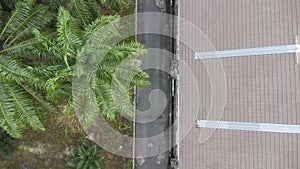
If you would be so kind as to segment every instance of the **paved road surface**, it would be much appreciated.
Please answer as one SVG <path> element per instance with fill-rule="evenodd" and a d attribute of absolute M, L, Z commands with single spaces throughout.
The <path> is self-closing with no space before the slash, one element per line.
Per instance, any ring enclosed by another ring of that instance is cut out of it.
<path fill-rule="evenodd" d="M 170 95 L 170 91 L 171 87 L 169 74 L 163 71 L 156 69 L 148 69 L 147 72 L 149 73 L 150 77 L 151 86 L 137 90 L 137 110 L 143 111 L 148 110 L 151 106 L 155 106 L 150 109 L 160 108 L 162 104 L 166 103 L 166 107 L 161 115 L 153 121 L 151 116 L 147 116 L 143 117 L 142 116 L 143 120 L 149 120 L 152 122 L 144 123 L 136 123 L 136 127 L 135 134 L 137 138 L 146 138 L 150 137 L 155 136 L 162 133 L 167 126 L 169 121 L 170 104 L 169 103 Z M 135 169 L 167 169 L 169 161 L 168 158 L 169 154 L 167 152 L 153 157 L 143 158 L 137 159 L 135 163 Z M 146 34 L 142 35 L 139 35 L 138 38 L 141 42 L 145 44 L 147 48 L 169 49 L 169 38 L 163 36 L 150 34 Z M 162 51 L 155 51 L 149 50 L 150 52 L 147 56 L 142 58 L 142 67 L 146 68 L 150 64 L 160 68 L 164 67 L 168 69 L 170 64 L 170 58 L 166 57 L 162 57 L 163 53 Z M 138 157 L 144 151 L 151 151 L 154 149 L 159 149 L 168 146 L 170 136 L 166 135 L 159 143 L 143 142 L 136 142 L 135 152 Z M 138 12 L 161 12 L 161 8 L 158 7 L 156 0 L 137 0 L 138 6 Z M 139 22 L 138 28 L 138 32 L 144 32 L 145 29 L 150 26 L 158 26 L 162 31 L 167 23 L 167 21 L 161 20 L 155 21 L 155 23 L 149 18 L 138 18 Z M 152 103 L 150 106 L 149 99 L 149 93 L 155 89 L 158 89 L 164 92 L 167 98 L 160 97 L 154 98 Z M 141 118 L 141 114 L 136 112 L 136 118 L 139 119 Z M 147 113 L 158 113 L 156 112 L 151 112 L 151 111 Z M 160 7 L 164 5 L 160 4 Z"/>

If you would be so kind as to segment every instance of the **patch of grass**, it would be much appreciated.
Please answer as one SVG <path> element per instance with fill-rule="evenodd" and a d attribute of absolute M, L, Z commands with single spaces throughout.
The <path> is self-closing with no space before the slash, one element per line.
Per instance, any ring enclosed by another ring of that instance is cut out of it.
<path fill-rule="evenodd" d="M 132 169 L 133 167 L 133 160 L 131 159 L 127 159 L 125 165 L 126 169 Z"/>

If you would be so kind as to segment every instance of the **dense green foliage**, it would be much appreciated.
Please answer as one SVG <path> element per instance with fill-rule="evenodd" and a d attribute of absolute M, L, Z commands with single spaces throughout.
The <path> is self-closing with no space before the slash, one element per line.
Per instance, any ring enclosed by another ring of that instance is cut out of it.
<path fill-rule="evenodd" d="M 128 8 L 128 4 L 127 4 L 126 0 L 99 0 L 99 2 L 102 2 L 100 3 L 108 5 L 108 7 L 116 11 L 119 11 L 123 9 L 121 8 Z"/>
<path fill-rule="evenodd" d="M 0 13 L 2 13 L 0 21 L 0 126 L 16 139 L 22 136 L 22 130 L 27 127 L 31 127 L 36 130 L 44 131 L 45 128 L 42 122 L 42 112 L 57 112 L 56 107 L 65 104 L 63 112 L 67 114 L 73 114 L 72 80 L 76 62 L 82 58 L 81 51 L 84 45 L 98 29 L 104 29 L 110 22 L 118 22 L 119 16 L 102 16 L 98 6 L 105 1 L 86 0 L 45 0 L 41 1 L 33 0 L 13 1 L 2 1 L 0 4 Z M 123 111 L 127 113 L 133 110 L 128 103 L 115 102 L 112 97 L 116 95 L 122 98 L 129 98 L 128 87 L 123 85 L 122 81 L 116 81 L 113 77 L 120 63 L 127 63 L 122 74 L 124 79 L 132 76 L 132 72 L 136 73 L 131 83 L 131 87 L 136 85 L 140 86 L 144 86 L 148 84 L 147 80 L 148 75 L 140 70 L 139 66 L 130 60 L 141 56 L 146 53 L 144 46 L 136 42 L 124 42 L 114 46 L 105 54 L 101 54 L 95 57 L 101 57 L 102 61 L 96 74 L 96 78 L 93 87 L 96 93 L 96 101 L 102 114 L 108 119 L 114 120 L 117 112 Z M 116 85 L 118 90 L 113 90 L 111 86 L 112 82 Z M 89 116 L 96 116 L 91 112 L 82 112 Z"/>
<path fill-rule="evenodd" d="M 36 44 L 36 40 L 34 40 L 34 33 L 30 30 L 34 29 L 38 30 L 47 25 L 52 20 L 52 15 L 48 9 L 48 7 L 43 5 L 38 5 L 33 1 L 22 1 L 15 4 L 15 8 L 10 11 L 5 11 L 3 7 L 1 11 L 5 17 L 1 18 L 0 49 L 0 125 L 10 134 L 14 137 L 19 138 L 22 134 L 22 130 L 25 126 L 29 126 L 35 129 L 44 131 L 45 128 L 41 121 L 40 117 L 39 108 L 42 107 L 50 109 L 49 105 L 44 99 L 39 91 L 42 91 L 46 83 L 45 78 L 39 78 L 39 75 L 33 70 L 35 70 L 31 65 L 27 64 L 27 57 L 32 57 L 29 53 L 24 51 L 24 48 Z"/>
<path fill-rule="evenodd" d="M 78 169 L 100 169 L 99 162 L 105 159 L 104 158 L 104 157 L 99 155 L 99 151 L 98 150 L 97 145 L 88 145 L 90 144 L 86 142 L 81 140 L 79 143 L 79 146 L 77 150 L 75 151 L 74 152 L 70 160 L 68 161 L 67 166 L 70 167 Z"/>
<path fill-rule="evenodd" d="M 2 159 L 9 159 L 11 157 L 11 153 L 13 141 L 13 138 L 9 135 L 2 129 L 0 129 L 0 155 Z"/>

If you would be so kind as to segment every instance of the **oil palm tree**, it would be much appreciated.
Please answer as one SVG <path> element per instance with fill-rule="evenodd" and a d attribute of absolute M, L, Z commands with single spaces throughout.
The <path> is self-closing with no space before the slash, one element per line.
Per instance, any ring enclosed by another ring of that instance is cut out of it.
<path fill-rule="evenodd" d="M 44 32 L 36 30 L 35 34 L 39 42 L 40 43 L 29 47 L 31 51 L 36 51 L 39 56 L 51 57 L 52 63 L 56 63 L 54 68 L 57 68 L 55 76 L 47 80 L 47 88 L 48 98 L 54 98 L 54 100 L 60 100 L 56 98 L 67 98 L 68 102 L 64 112 L 68 113 L 72 113 L 72 104 L 73 100 L 71 90 L 71 81 L 74 74 L 75 64 L 78 60 L 82 59 L 83 50 L 91 50 L 85 45 L 96 32 L 104 28 L 109 24 L 113 22 L 118 22 L 119 18 L 118 16 L 101 16 L 95 19 L 94 21 L 87 24 L 78 18 L 73 17 L 65 8 L 60 7 L 57 17 L 56 30 L 55 32 Z M 96 56 L 102 59 L 101 64 L 99 65 L 94 82 L 92 87 L 95 92 L 95 100 L 99 107 L 102 114 L 109 120 L 114 120 L 116 116 L 117 112 L 124 112 L 127 114 L 133 114 L 133 108 L 131 104 L 128 100 L 129 95 L 128 88 L 123 82 L 122 80 L 127 80 L 133 77 L 130 82 L 132 87 L 135 86 L 144 86 L 149 84 L 147 80 L 148 75 L 140 69 L 139 65 L 133 62 L 132 59 L 138 58 L 146 53 L 144 46 L 136 42 L 133 41 L 129 42 L 122 42 L 110 48 L 104 55 L 101 53 L 97 53 Z M 86 111 L 83 115 L 90 123 L 97 114 Z M 122 79 L 115 79 L 114 75 L 122 62 Z M 111 85 L 112 83 L 116 84 L 118 90 L 113 90 Z M 118 96 L 118 100 L 122 100 L 122 102 L 116 102 L 113 96 Z M 105 44 L 96 44 L 100 46 Z M 116 29 L 115 35 L 118 34 Z M 135 75 L 131 76 L 133 72 Z"/>
<path fill-rule="evenodd" d="M 16 139 L 22 137 L 22 130 L 29 126 L 36 130 L 44 131 L 45 129 L 41 119 L 41 112 L 46 111 L 56 111 L 55 107 L 49 103 L 59 105 L 66 102 L 64 112 L 68 114 L 73 113 L 72 78 L 74 74 L 75 64 L 81 57 L 81 51 L 84 45 L 93 35 L 98 30 L 100 30 L 110 23 L 118 20 L 119 16 L 101 16 L 95 7 L 99 2 L 95 1 L 73 0 L 64 1 L 56 0 L 49 0 L 42 4 L 34 0 L 19 1 L 13 1 L 14 7 L 7 11 L 3 10 L 2 5 L 10 5 L 6 2 L 0 3 L 0 12 L 4 13 L 0 19 L 0 126 Z M 124 79 L 131 76 L 132 72 L 136 73 L 131 82 L 131 87 L 136 85 L 143 86 L 148 84 L 146 79 L 148 76 L 145 72 L 141 71 L 139 66 L 129 60 L 145 55 L 146 51 L 143 45 L 133 41 L 128 43 L 120 43 L 109 50 L 104 56 L 100 54 L 95 57 L 100 57 L 104 59 L 99 66 L 93 87 L 96 93 L 95 101 L 99 107 L 102 113 L 107 119 L 114 120 L 117 112 L 125 112 L 128 114 L 133 112 L 133 108 L 131 104 L 127 102 L 115 102 L 113 97 L 118 96 L 120 100 L 127 100 L 129 94 L 126 86 L 122 85 L 122 81 L 116 81 L 113 77 L 120 63 L 128 60 L 123 72 Z M 87 119 L 97 116 L 97 114 L 86 111 L 83 116 Z M 113 90 L 111 86 L 112 81 L 117 85 L 117 90 Z"/>
<path fill-rule="evenodd" d="M 24 56 L 22 50 L 27 46 L 35 45 L 36 41 L 31 30 L 32 28 L 39 30 L 47 25 L 51 20 L 53 16 L 49 11 L 47 6 L 41 5 L 37 5 L 35 1 L 31 0 L 25 0 L 27 1 L 17 2 L 11 12 L 5 11 L 2 7 L 3 4 L 0 4 L 1 19 L 0 30 L 0 112 L 0 126 L 4 129 L 11 135 L 16 138 L 20 138 L 22 135 L 22 131 L 25 127 L 29 126 L 36 130 L 44 131 L 45 129 L 40 117 L 40 110 L 47 108 L 51 109 L 49 104 L 44 99 L 39 91 L 43 89 L 46 81 L 38 74 L 32 66 L 24 63 L 24 59 L 30 55 Z"/>

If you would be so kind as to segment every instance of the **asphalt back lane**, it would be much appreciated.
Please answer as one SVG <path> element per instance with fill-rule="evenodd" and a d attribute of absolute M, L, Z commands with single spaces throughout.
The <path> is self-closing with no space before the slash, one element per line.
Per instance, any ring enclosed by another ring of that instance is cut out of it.
<path fill-rule="evenodd" d="M 144 118 L 143 121 L 150 121 L 146 123 L 140 123 L 136 122 L 135 127 L 135 138 L 149 138 L 160 134 L 164 132 L 168 125 L 169 121 L 170 103 L 169 105 L 170 99 L 171 87 L 169 73 L 158 69 L 145 69 L 150 75 L 149 81 L 151 82 L 151 86 L 137 89 L 136 109 L 140 111 L 146 111 L 152 106 L 156 107 L 161 107 L 163 103 L 161 97 L 155 98 L 156 102 L 149 103 L 149 95 L 151 91 L 158 89 L 164 93 L 166 97 L 166 106 L 163 112 L 155 119 L 149 119 L 152 117 L 143 116 L 139 113 L 136 113 L 136 119 Z M 135 159 L 135 169 L 167 169 L 169 161 L 169 152 L 165 152 L 154 156 L 145 158 L 139 155 L 144 152 L 151 151 L 154 149 L 159 149 L 162 147 L 168 146 L 170 135 L 166 135 L 158 144 L 145 141 L 137 141 L 135 145 L 135 155 L 141 158 Z M 138 40 L 144 44 L 150 49 L 153 48 L 166 50 L 170 50 L 170 38 L 161 35 L 147 34 L 138 35 Z M 147 68 L 147 65 L 154 65 L 158 68 L 164 67 L 169 70 L 170 62 L 170 57 L 162 57 L 163 51 L 158 50 L 155 52 L 150 52 L 150 54 L 142 58 L 142 67 Z M 163 1 L 153 0 L 137 0 L 138 13 L 145 12 L 159 12 L 163 11 L 164 3 Z M 138 18 L 137 32 L 145 32 L 146 28 L 152 26 L 157 26 L 160 30 L 165 31 L 166 24 L 169 22 L 162 19 L 163 20 L 156 20 L 154 24 L 150 18 Z M 148 112 L 151 113 L 158 113 L 156 112 Z"/>

